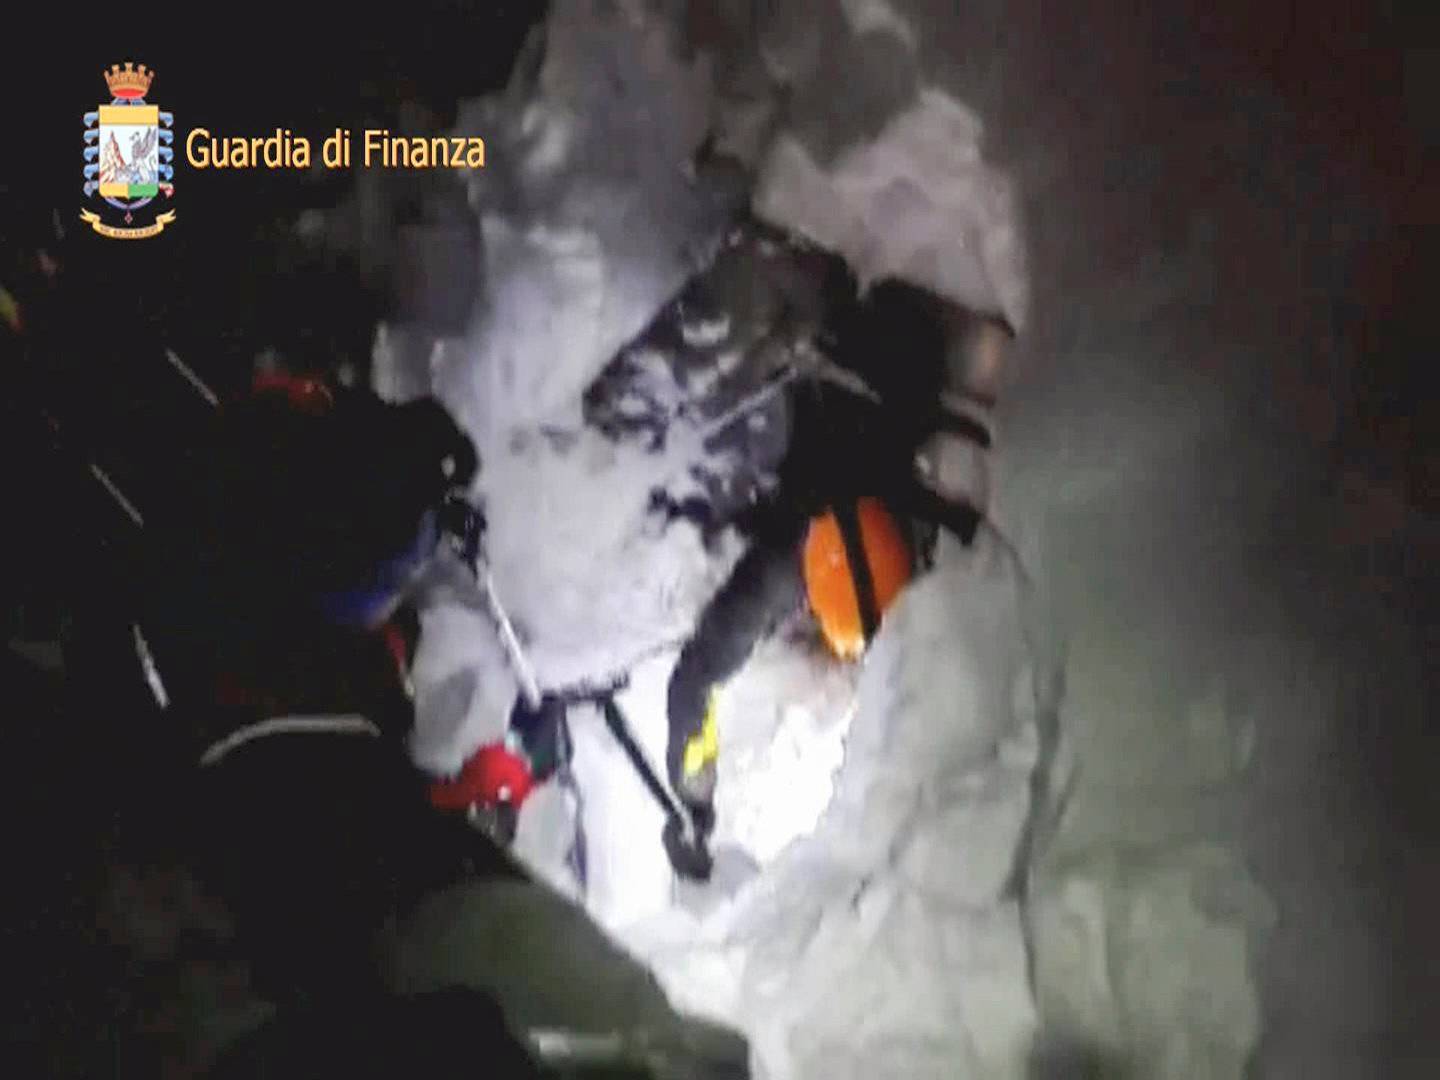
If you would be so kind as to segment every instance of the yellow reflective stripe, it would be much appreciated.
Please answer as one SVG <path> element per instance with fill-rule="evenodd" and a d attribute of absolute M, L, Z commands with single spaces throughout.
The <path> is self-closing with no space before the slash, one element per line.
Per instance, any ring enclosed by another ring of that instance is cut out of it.
<path fill-rule="evenodd" d="M 705 715 L 700 732 L 690 737 L 685 746 L 682 766 L 686 774 L 692 774 L 701 770 L 707 765 L 717 760 L 719 752 L 717 715 L 718 701 L 718 691 L 712 690 L 710 694 Z"/>
<path fill-rule="evenodd" d="M 705 765 L 704 750 L 701 739 L 697 736 L 692 738 L 687 744 L 685 748 L 683 766 L 684 771 L 688 776 L 701 771 Z"/>
<path fill-rule="evenodd" d="M 702 741 L 703 749 L 707 757 L 712 759 L 718 756 L 718 725 L 716 719 L 716 711 L 713 705 L 707 713 L 702 731 Z"/>

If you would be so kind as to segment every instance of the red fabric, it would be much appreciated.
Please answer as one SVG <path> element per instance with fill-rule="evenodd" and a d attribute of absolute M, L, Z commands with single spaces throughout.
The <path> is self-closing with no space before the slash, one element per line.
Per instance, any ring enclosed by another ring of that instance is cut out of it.
<path fill-rule="evenodd" d="M 465 810 L 472 805 L 493 805 L 502 801 L 501 792 L 508 787 L 508 801 L 518 808 L 534 787 L 534 779 L 525 760 L 498 743 L 481 748 L 467 760 L 457 778 L 434 782 L 430 788 L 430 801 L 437 809 L 449 811 Z"/>
<path fill-rule="evenodd" d="M 304 413 L 319 414 L 328 410 L 333 403 L 333 397 L 329 389 L 321 379 L 304 377 L 281 371 L 264 371 L 256 374 L 251 389 L 257 395 L 269 392 L 281 393 L 286 396 L 292 408 Z"/>
<path fill-rule="evenodd" d="M 403 683 L 408 676 L 409 652 L 404 633 L 399 626 L 392 622 L 387 622 L 383 626 L 381 631 L 390 656 L 394 660 L 399 678 Z"/>

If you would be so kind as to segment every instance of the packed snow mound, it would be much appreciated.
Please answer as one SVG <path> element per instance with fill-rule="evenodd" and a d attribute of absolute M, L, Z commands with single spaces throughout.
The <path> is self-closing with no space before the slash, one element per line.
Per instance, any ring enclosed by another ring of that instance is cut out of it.
<path fill-rule="evenodd" d="M 1130 852 L 1090 853 L 1049 871 L 1036 891 L 1029 917 L 1034 944 L 1036 988 L 1055 1042 L 1085 1044 L 1088 1055 L 1134 1075 L 1170 1080 L 1203 1076 L 1217 1080 L 1244 1077 L 1261 1033 L 1259 993 L 1250 976 L 1250 957 L 1258 934 L 1270 928 L 1277 916 L 1272 903 L 1228 850 L 1213 843 Z"/>
<path fill-rule="evenodd" d="M 484 448 L 498 445 L 509 431 L 574 410 L 584 390 L 622 345 L 639 332 L 692 271 L 723 216 L 722 201 L 694 181 L 685 167 L 706 135 L 711 89 L 706 67 L 683 57 L 674 24 L 654 11 L 593 0 L 558 0 L 505 93 L 463 106 L 456 129 L 488 140 L 487 166 L 471 175 L 471 202 L 480 219 L 484 292 L 465 347 L 454 351 L 436 373 L 437 392 L 456 410 Z"/>
<path fill-rule="evenodd" d="M 1016 887 L 1024 856 L 1044 714 L 1054 706 L 1036 691 L 1052 682 L 1037 675 L 1046 662 L 1033 646 L 1027 580 L 1006 544 L 986 530 L 972 550 L 942 538 L 936 569 L 914 582 L 888 615 L 860 676 L 857 705 L 831 798 L 816 827 L 764 861 L 734 895 L 693 916 L 676 912 L 617 930 L 623 940 L 652 963 L 677 1004 L 739 1026 L 756 1045 L 758 1074 L 774 1080 L 885 1076 L 1021 1076 L 1037 1021 L 1026 978 L 1027 953 Z M 744 673 L 727 696 L 744 697 Z M 783 708 L 772 738 L 784 741 Z"/>
<path fill-rule="evenodd" d="M 700 609 L 738 553 L 736 545 L 707 550 L 697 530 L 650 512 L 651 492 L 683 469 L 689 454 L 683 445 L 678 455 L 649 453 L 642 447 L 613 442 L 587 426 L 557 438 L 541 434 L 515 439 L 510 453 L 489 459 L 483 488 L 489 524 L 485 548 L 497 585 L 543 686 L 561 687 L 625 672 L 649 652 L 687 636 Z"/>
<path fill-rule="evenodd" d="M 589 387 L 583 401 L 583 424 L 519 427 L 486 454 L 476 490 L 486 514 L 485 556 L 493 579 L 541 686 L 550 689 L 610 683 L 642 661 L 676 647 L 691 633 L 700 609 L 716 591 L 742 550 L 738 536 L 727 524 L 736 512 L 757 502 L 771 485 L 788 436 L 788 404 L 770 379 L 789 354 L 776 325 L 792 309 L 776 297 L 802 293 L 787 259 L 769 243 L 750 244 L 731 239 L 705 274 L 668 303 Z M 460 732 L 467 753 L 488 722 L 476 715 L 462 724 L 426 723 L 429 733 Z M 501 655 L 492 647 L 476 651 L 475 663 L 488 664 Z M 427 762 L 456 753 L 435 748 Z M 512 678 L 493 680 L 508 690 Z M 490 702 L 485 715 L 498 724 Z"/>
<path fill-rule="evenodd" d="M 924 89 L 873 138 L 846 149 L 828 166 L 819 161 L 807 147 L 803 132 L 784 132 L 777 137 L 762 165 L 753 204 L 759 215 L 844 255 L 864 283 L 889 276 L 919 284 L 977 311 L 1004 314 L 1016 327 L 1024 325 L 1027 305 L 1023 258 L 1014 193 L 1002 175 L 980 157 L 982 130 L 978 117 L 940 90 Z"/>
<path fill-rule="evenodd" d="M 932 290 L 974 310 L 1005 316 L 1017 328 L 1027 323 L 1029 292 L 1018 201 L 1010 176 L 982 154 L 986 133 L 977 115 L 940 86 L 926 51 L 936 14 L 906 11 L 913 4 L 866 0 L 818 4 L 794 1 L 760 6 L 727 6 L 712 15 L 717 24 L 702 43 L 716 55 L 715 147 L 755 173 L 752 207 L 761 218 L 802 234 L 846 258 L 863 282 L 893 276 Z"/>
<path fill-rule="evenodd" d="M 674 904 L 675 878 L 660 841 L 665 815 L 651 793 L 646 789 L 623 750 L 605 726 L 598 709 L 588 708 L 574 711 L 571 724 L 575 746 L 574 775 L 583 799 L 578 822 L 588 842 L 588 877 L 583 886 L 572 882 L 570 889 L 582 897 L 588 913 L 610 932 L 637 920 L 662 916 Z M 624 693 L 617 698 L 638 745 L 662 775 L 666 732 L 664 708 L 666 680 L 674 659 L 673 652 L 637 666 Z M 529 866 L 543 867 L 547 877 L 565 877 L 566 865 L 555 861 L 553 844 L 547 848 L 536 841 L 520 846 L 516 850 Z M 573 830 L 577 823 L 573 817 L 563 827 Z"/>
<path fill-rule="evenodd" d="M 686 169 L 709 123 L 710 83 L 705 65 L 684 57 L 675 25 L 657 9 L 574 0 L 558 0 L 501 94 L 462 106 L 457 129 L 485 137 L 490 148 L 486 168 L 469 175 L 471 205 L 480 223 L 483 292 L 465 339 L 436 341 L 402 327 L 389 327 L 376 348 L 376 384 L 391 396 L 433 391 L 477 441 L 483 464 L 474 494 L 487 515 L 486 555 L 499 593 L 544 688 L 559 688 L 621 674 L 651 652 L 684 635 L 736 553 L 725 537 L 706 536 L 651 511 L 654 491 L 684 488 L 704 449 L 677 437 L 659 454 L 640 440 L 609 439 L 583 422 L 584 393 L 627 344 L 639 335 L 715 248 L 734 208 Z M 422 759 L 432 766 L 472 751 L 480 734 L 502 724 L 488 690 L 476 695 L 465 722 L 430 720 Z M 477 650 L 478 685 L 513 686 L 513 679 L 490 676 L 500 658 L 491 647 Z M 432 633 L 420 649 L 439 648 Z"/>
<path fill-rule="evenodd" d="M 724 692 L 715 878 L 708 889 L 679 889 L 660 843 L 661 811 L 592 709 L 572 709 L 578 802 L 548 786 L 522 812 L 516 850 L 539 875 L 582 903 L 632 953 L 653 967 L 675 1004 L 744 1030 L 766 1078 L 1016 1076 L 1035 1024 L 1016 883 L 1025 845 L 1041 713 L 1021 570 L 1000 537 L 988 532 L 973 551 L 942 539 L 936 569 L 916 581 L 892 611 L 863 669 L 839 669 L 795 637 L 764 646 Z M 717 245 L 721 203 L 680 168 L 704 138 L 711 103 L 703 69 L 683 60 L 669 26 L 628 6 L 561 0 L 550 15 L 543 58 L 525 58 L 507 95 L 469 108 L 459 124 L 488 138 L 493 164 L 471 178 L 471 201 L 481 221 L 485 294 L 467 340 L 405 353 L 480 441 L 489 569 L 543 686 L 560 687 L 628 671 L 632 684 L 620 700 L 650 761 L 663 761 L 666 680 L 678 645 L 739 554 L 731 534 L 710 535 L 654 508 L 657 489 L 680 498 L 697 481 L 695 431 L 747 385 L 741 360 L 769 330 L 769 304 L 728 322 L 689 295 L 666 347 L 636 340 Z M 1020 322 L 997 276 L 1011 209 L 978 154 L 979 124 L 948 99 L 898 83 L 872 133 L 821 162 L 806 131 L 787 131 L 768 149 L 754 206 L 847 258 L 864 278 L 895 274 Z M 438 588 L 422 639 L 416 702 L 431 740 L 417 759 L 442 768 L 500 731 L 516 684 L 474 604 Z M 623 431 L 598 431 L 585 412 L 585 392 L 618 353 L 627 372 L 607 414 Z M 757 452 L 749 437 L 703 455 L 704 470 L 722 477 Z M 587 881 L 567 881 L 577 815 L 587 841 Z"/>
<path fill-rule="evenodd" d="M 821 653 L 819 642 L 783 632 L 760 645 L 751 660 L 720 694 L 716 710 L 722 745 L 716 798 L 717 824 L 711 842 L 717 868 L 705 887 L 678 882 L 659 844 L 664 815 L 594 708 L 579 708 L 570 714 L 575 748 L 574 774 L 584 797 L 580 824 L 589 843 L 588 879 L 582 890 L 566 865 L 564 846 L 537 829 L 525 835 L 526 817 L 548 817 L 564 836 L 576 826 L 554 807 L 526 808 L 516 849 L 527 866 L 571 895 L 580 896 L 598 922 L 644 952 L 650 948 L 654 924 L 678 909 L 696 913 L 717 908 L 792 842 L 812 833 L 831 799 L 855 702 L 855 668 L 838 665 Z M 637 666 L 617 701 L 645 755 L 659 768 L 666 748 L 666 687 L 677 656 L 673 650 Z"/>

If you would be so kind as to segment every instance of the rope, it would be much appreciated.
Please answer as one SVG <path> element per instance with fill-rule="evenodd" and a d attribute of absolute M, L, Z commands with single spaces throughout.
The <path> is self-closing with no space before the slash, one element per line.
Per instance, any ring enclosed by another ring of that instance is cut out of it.
<path fill-rule="evenodd" d="M 500 634 L 501 641 L 528 705 L 532 710 L 540 708 L 542 693 L 537 679 L 497 591 L 492 572 L 486 563 L 479 575 L 481 589 L 487 606 Z"/>
<path fill-rule="evenodd" d="M 208 747 L 200 757 L 201 766 L 213 765 L 237 748 L 249 742 L 276 734 L 319 733 L 365 735 L 378 738 L 383 734 L 373 722 L 356 713 L 332 716 L 286 716 L 271 718 L 240 728 Z"/>

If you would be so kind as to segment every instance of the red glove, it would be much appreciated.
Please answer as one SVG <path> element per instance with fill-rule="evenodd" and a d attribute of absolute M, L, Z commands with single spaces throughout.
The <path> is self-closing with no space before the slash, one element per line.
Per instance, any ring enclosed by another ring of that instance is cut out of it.
<path fill-rule="evenodd" d="M 535 781 L 529 765 L 524 757 L 499 743 L 481 747 L 465 762 L 458 778 L 433 782 L 429 790 L 431 804 L 441 811 L 464 811 L 473 805 L 490 806 L 507 803 L 518 810 L 535 786 Z"/>

